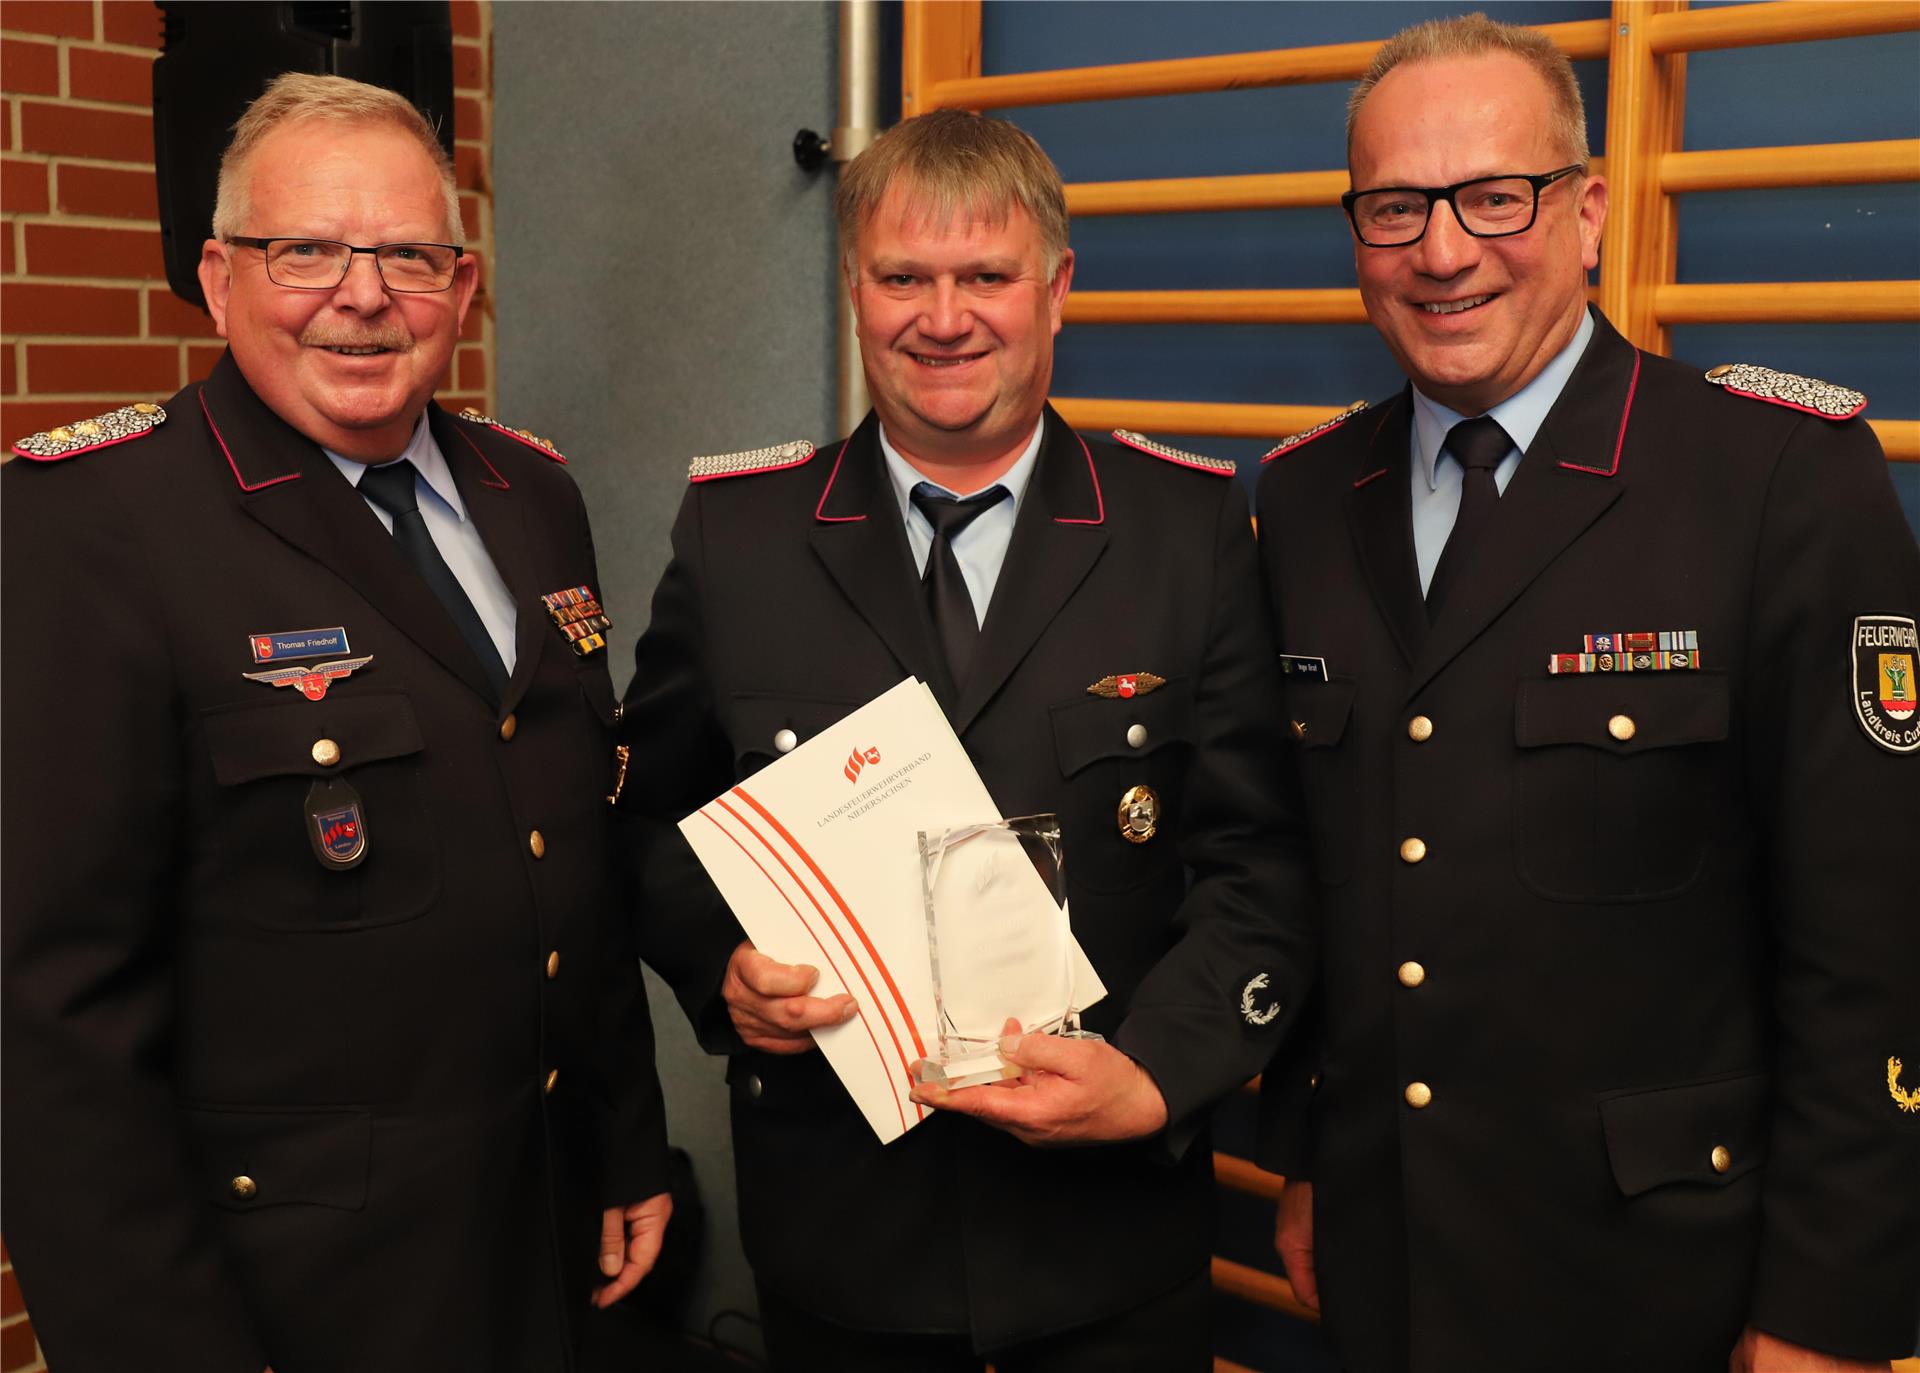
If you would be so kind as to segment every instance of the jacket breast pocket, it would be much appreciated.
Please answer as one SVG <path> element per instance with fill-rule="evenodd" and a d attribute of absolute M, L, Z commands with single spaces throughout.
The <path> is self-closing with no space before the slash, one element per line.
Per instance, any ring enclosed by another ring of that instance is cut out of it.
<path fill-rule="evenodd" d="M 1348 677 L 1323 681 L 1301 677 L 1287 680 L 1284 699 L 1289 716 L 1287 733 L 1296 748 L 1319 879 L 1324 885 L 1337 886 L 1350 880 L 1360 818 L 1359 771 L 1356 742 L 1348 737 L 1357 684 Z"/>
<path fill-rule="evenodd" d="M 1642 674 L 1563 675 L 1520 682 L 1516 698 L 1515 860 L 1522 883 L 1548 899 L 1573 902 L 1631 902 L 1671 898 L 1692 885 L 1703 869 L 1726 802 L 1718 777 L 1729 727 L 1729 686 L 1725 674 L 1658 672 Z"/>
<path fill-rule="evenodd" d="M 1192 689 L 1186 678 L 1175 678 L 1154 691 L 1129 698 L 1081 697 L 1052 706 L 1049 713 L 1056 758 L 1063 780 L 1059 804 L 1064 846 L 1064 871 L 1070 885 L 1095 892 L 1122 893 L 1179 868 L 1178 844 L 1186 775 L 1191 759 L 1194 727 Z"/>
<path fill-rule="evenodd" d="M 734 749 L 736 778 L 742 780 L 806 742 L 861 707 L 863 700 L 806 697 L 782 693 L 737 693 L 730 699 L 727 715 L 728 736 Z"/>
<path fill-rule="evenodd" d="M 411 701 L 405 693 L 367 692 L 205 711 L 200 720 L 217 785 L 214 815 L 190 837 L 197 867 L 192 881 L 214 910 L 238 911 L 252 922 L 273 929 L 323 932 L 380 926 L 417 918 L 431 906 L 440 888 L 439 856 L 421 774 L 424 743 Z M 357 795 L 365 853 L 358 865 L 346 869 L 323 864 L 312 846 L 308 796 L 314 783 L 337 777 Z"/>

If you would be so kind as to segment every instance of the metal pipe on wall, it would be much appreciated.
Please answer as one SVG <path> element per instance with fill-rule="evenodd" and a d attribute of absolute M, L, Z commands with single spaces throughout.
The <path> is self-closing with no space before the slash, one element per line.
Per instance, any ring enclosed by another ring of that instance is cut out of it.
<path fill-rule="evenodd" d="M 849 161 L 867 147 L 880 133 L 880 0 L 841 0 L 839 11 L 839 121 L 831 133 L 830 156 L 837 163 Z M 840 434 L 850 433 L 870 408 L 860 356 L 856 326 L 842 270 L 847 244 L 840 242 L 834 263 L 837 307 L 837 365 L 836 420 Z"/>

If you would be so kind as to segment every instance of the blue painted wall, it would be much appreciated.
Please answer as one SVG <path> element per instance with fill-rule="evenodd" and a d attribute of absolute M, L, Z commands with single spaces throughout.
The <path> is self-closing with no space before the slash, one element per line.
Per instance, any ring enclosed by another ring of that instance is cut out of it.
<path fill-rule="evenodd" d="M 1324 169 L 1342 165 L 1345 85 L 1322 85 L 1000 111 L 1040 139 L 1069 182 Z M 1369 326 L 1076 326 L 1061 337 L 1054 390 L 1059 395 L 1313 404 L 1382 397 L 1402 382 L 1397 368 Z M 1920 137 L 1920 34 L 1908 34 L 1690 55 L 1685 147 L 1699 149 Z M 1415 3 L 1279 3 L 986 0 L 983 21 L 983 70 L 989 74 L 1380 38 L 1410 23 L 1475 6 Z M 1679 281 L 1920 279 L 1920 185 L 1911 184 L 1690 195 L 1680 199 Z M 1084 218 L 1073 226 L 1081 289 L 1352 287 L 1352 251 L 1340 211 L 1331 209 Z M 1685 326 L 1674 330 L 1674 355 L 1693 362 L 1750 361 L 1837 381 L 1868 393 L 1873 418 L 1920 418 L 1920 325 Z M 1606 3 L 1520 1 L 1479 6 L 1505 22 L 1544 23 L 1607 16 Z M 1575 64 L 1588 105 L 1594 152 L 1605 151 L 1606 63 Z M 1265 450 L 1258 441 L 1166 436 L 1195 449 L 1244 461 Z M 1895 464 L 1892 471 L 1910 520 L 1920 530 L 1920 464 Z"/>
<path fill-rule="evenodd" d="M 1369 325 L 1349 326 L 1071 326 L 1060 336 L 1054 390 L 1057 395 L 1313 404 L 1383 397 L 1403 379 Z M 1325 85 L 999 111 L 1037 136 L 1069 182 L 1327 169 L 1343 164 L 1345 87 Z M 1920 137 L 1920 35 L 1912 34 L 1702 54 L 1688 58 L 1685 147 L 1699 149 Z M 983 71 L 991 74 L 1380 38 L 1408 24 L 1475 6 L 1410 3 L 1116 3 L 1111 0 L 986 0 L 983 21 Z M 1920 279 L 1920 185 L 1901 185 L 1690 195 L 1680 201 L 1679 281 Z M 1333 209 L 1084 218 L 1073 226 L 1080 289 L 1352 287 L 1351 243 L 1340 211 Z M 1750 361 L 1825 378 L 1866 391 L 1873 417 L 1920 418 L 1920 325 L 1692 326 L 1675 329 L 1673 353 L 1692 362 Z M 1232 1301 L 1217 1302 L 1216 1352 L 1258 1370 L 1331 1370 L 1334 1366 L 1314 1328 Z M 1217 1253 L 1272 1270 L 1271 1205 L 1223 1192 Z M 1608 16 L 1607 4 L 1491 2 L 1480 7 L 1508 22 L 1541 23 Z M 1605 151 L 1606 64 L 1575 64 L 1588 105 L 1593 151 Z M 1217 1146 L 1244 1155 L 1252 1147 L 1251 1099 L 1224 1102 L 1216 1122 Z M 1246 477 L 1267 444 L 1250 440 L 1165 436 L 1197 450 L 1240 460 Z M 1920 463 L 1891 467 L 1910 521 L 1920 530 Z"/>

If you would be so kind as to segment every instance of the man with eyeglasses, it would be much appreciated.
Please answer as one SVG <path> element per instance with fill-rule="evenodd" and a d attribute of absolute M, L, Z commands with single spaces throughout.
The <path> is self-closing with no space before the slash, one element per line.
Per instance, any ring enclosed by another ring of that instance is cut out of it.
<path fill-rule="evenodd" d="M 534 1373 L 578 1367 L 576 1348 L 653 1264 L 669 1214 L 662 1116 L 644 991 L 608 888 L 612 697 L 588 524 L 580 497 L 551 446 L 474 414 L 454 418 L 432 404 L 477 286 L 448 161 L 427 121 L 397 94 L 338 78 L 286 75 L 248 108 L 227 151 L 199 278 L 227 351 L 204 384 L 22 439 L 5 473 L 5 697 L 4 1032 L 6 1236 L 54 1368 Z"/>
<path fill-rule="evenodd" d="M 1702 371 L 1631 347 L 1585 300 L 1607 209 L 1571 68 L 1544 36 L 1471 16 L 1412 28 L 1385 44 L 1349 102 L 1349 216 L 1366 310 L 1412 386 L 1276 446 L 1259 485 L 1260 530 L 1295 754 L 1305 782 L 1323 905 L 1321 1036 L 1290 1043 L 1264 1075 L 1261 1162 L 1286 1176 L 1275 1241 L 1298 1295 L 1318 1309 L 1343 1366 L 1356 1370 L 1842 1370 L 1911 1350 L 1920 1288 L 1920 1036 L 1911 986 L 1920 954 L 1902 820 L 1920 744 L 1911 684 L 1920 563 L 1856 392 L 1747 365 Z"/>

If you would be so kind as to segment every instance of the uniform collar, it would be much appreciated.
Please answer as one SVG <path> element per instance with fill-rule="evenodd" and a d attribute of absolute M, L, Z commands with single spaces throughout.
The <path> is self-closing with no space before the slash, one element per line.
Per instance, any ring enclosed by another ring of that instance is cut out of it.
<path fill-rule="evenodd" d="M 344 457 L 329 449 L 321 448 L 331 462 L 356 489 L 369 466 L 387 466 L 404 460 L 412 463 L 419 476 L 439 499 L 447 505 L 462 524 L 468 518 L 465 504 L 442 452 L 431 434 L 427 414 L 423 412 L 407 445 L 401 454 L 382 463 L 371 464 Z"/>
<path fill-rule="evenodd" d="M 917 469 L 894 448 L 882 425 L 879 429 L 879 442 L 890 483 L 897 498 L 903 520 L 907 518 L 913 490 L 922 484 L 930 486 L 938 493 L 958 498 L 976 494 L 971 492 L 957 492 L 933 480 Z M 1005 489 L 1011 496 L 1017 511 L 1030 481 L 1037 461 L 1045 426 L 1044 418 L 1037 420 L 1032 434 L 1020 456 L 1008 471 L 991 483 Z"/>
<path fill-rule="evenodd" d="M 1596 330 L 1592 314 L 1583 308 L 1579 325 L 1571 341 L 1521 390 L 1483 413 L 1498 421 L 1522 455 L 1527 452 L 1585 352 Z M 1416 454 L 1429 490 L 1438 489 L 1437 461 L 1449 430 L 1470 416 L 1456 412 L 1428 397 L 1415 386 L 1411 387 Z"/>

